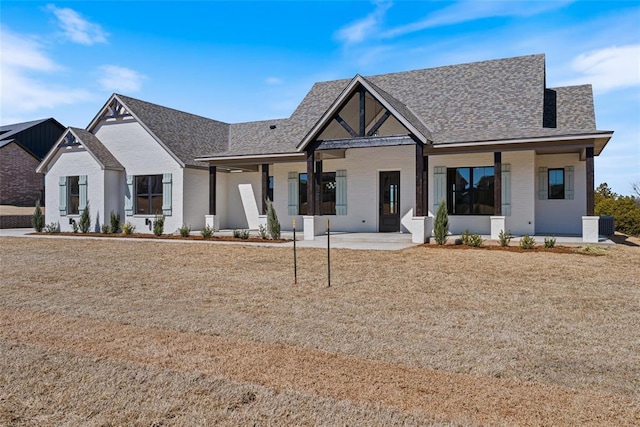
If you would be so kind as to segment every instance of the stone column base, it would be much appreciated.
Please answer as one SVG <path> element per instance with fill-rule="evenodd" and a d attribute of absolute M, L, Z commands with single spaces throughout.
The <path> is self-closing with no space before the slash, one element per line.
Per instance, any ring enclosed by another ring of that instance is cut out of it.
<path fill-rule="evenodd" d="M 428 242 L 433 226 L 433 217 L 429 216 L 425 216 L 421 217 L 412 217 L 411 221 L 412 221 L 411 227 L 412 241 L 414 243 L 423 244 Z"/>
<path fill-rule="evenodd" d="M 304 240 L 314 240 L 315 236 L 324 235 L 327 231 L 327 218 L 320 216 L 303 216 L 303 224 Z"/>
<path fill-rule="evenodd" d="M 499 235 L 501 231 L 507 233 L 506 226 L 506 216 L 490 216 L 491 226 L 491 240 L 499 240 Z"/>
<path fill-rule="evenodd" d="M 219 231 L 220 229 L 219 220 L 219 216 L 215 215 L 205 215 L 205 225 L 213 228 L 214 231 Z"/>
<path fill-rule="evenodd" d="M 599 239 L 599 216 L 582 216 L 582 234 L 583 242 L 588 243 L 598 243 Z"/>

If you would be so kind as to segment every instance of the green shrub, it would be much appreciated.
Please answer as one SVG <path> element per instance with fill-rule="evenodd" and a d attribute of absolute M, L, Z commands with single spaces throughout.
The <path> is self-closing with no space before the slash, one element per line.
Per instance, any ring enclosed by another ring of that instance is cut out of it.
<path fill-rule="evenodd" d="M 214 229 L 213 227 L 209 225 L 205 225 L 205 226 L 201 231 L 201 235 L 206 239 L 212 237 L 214 233 Z"/>
<path fill-rule="evenodd" d="M 164 215 L 156 215 L 153 221 L 152 226 L 154 235 L 159 236 L 163 235 L 164 229 L 164 225 L 165 219 Z"/>
<path fill-rule="evenodd" d="M 469 245 L 469 240 L 471 235 L 469 229 L 465 229 L 465 230 L 461 235 L 461 240 L 462 244 L 467 245 Z"/>
<path fill-rule="evenodd" d="M 615 219 L 615 229 L 622 233 L 635 236 L 640 236 L 640 208 L 637 204 L 635 198 L 630 196 L 618 196 L 620 197 L 600 198 L 595 206 L 595 214 L 601 216 L 613 216 Z"/>
<path fill-rule="evenodd" d="M 127 221 L 122 226 L 122 232 L 126 235 L 130 235 L 134 232 L 136 227 L 131 222 Z"/>
<path fill-rule="evenodd" d="M 536 242 L 535 239 L 527 234 L 525 234 L 525 236 L 521 238 L 519 245 L 521 249 L 531 249 L 535 246 Z"/>
<path fill-rule="evenodd" d="M 448 216 L 445 199 L 443 199 L 440 204 L 436 216 L 434 223 L 434 237 L 438 245 L 443 245 L 447 242 L 448 238 L 449 227 L 448 222 Z"/>
<path fill-rule="evenodd" d="M 498 235 L 498 239 L 500 246 L 505 247 L 509 246 L 511 238 L 513 237 L 510 231 L 510 229 L 506 234 L 502 229 Z"/>
<path fill-rule="evenodd" d="M 183 224 L 179 229 L 179 233 L 181 237 L 187 237 L 189 236 L 191 231 L 191 227 L 189 225 Z"/>
<path fill-rule="evenodd" d="M 79 228 L 82 233 L 88 233 L 90 229 L 91 225 L 90 210 L 89 203 L 87 202 L 86 208 L 83 210 L 79 220 Z"/>
<path fill-rule="evenodd" d="M 103 224 L 101 227 L 101 233 L 104 234 L 109 234 L 111 229 L 109 224 Z"/>
<path fill-rule="evenodd" d="M 72 219 L 72 224 L 71 222 L 73 233 L 78 233 L 79 229 L 79 227 L 77 221 L 73 220 Z"/>
<path fill-rule="evenodd" d="M 271 238 L 275 240 L 280 239 L 281 235 L 281 226 L 278 220 L 277 215 L 275 209 L 271 200 L 267 199 L 267 229 L 269 234 Z"/>
<path fill-rule="evenodd" d="M 51 222 L 51 223 L 45 226 L 44 228 L 44 232 L 47 233 L 51 234 L 60 232 L 60 226 L 58 222 Z"/>
<path fill-rule="evenodd" d="M 481 247 L 484 241 L 478 234 L 471 234 L 468 239 L 467 245 L 473 247 Z"/>
<path fill-rule="evenodd" d="M 259 224 L 258 230 L 258 234 L 261 239 L 267 239 L 268 236 L 267 227 L 262 224 Z"/>
<path fill-rule="evenodd" d="M 42 211 L 39 200 L 36 204 L 34 212 L 32 219 L 32 224 L 35 231 L 39 233 L 42 232 L 43 229 L 45 225 L 45 218 L 42 212 Z"/>
<path fill-rule="evenodd" d="M 555 235 L 551 237 L 545 237 L 544 242 L 544 247 L 547 248 L 551 248 L 555 247 L 556 241 Z"/>
<path fill-rule="evenodd" d="M 248 239 L 250 234 L 249 230 L 237 230 L 237 229 L 233 231 L 233 237 L 235 238 L 244 239 Z"/>
<path fill-rule="evenodd" d="M 120 214 L 115 212 L 111 211 L 110 216 L 110 232 L 115 234 L 119 232 L 120 230 Z"/>

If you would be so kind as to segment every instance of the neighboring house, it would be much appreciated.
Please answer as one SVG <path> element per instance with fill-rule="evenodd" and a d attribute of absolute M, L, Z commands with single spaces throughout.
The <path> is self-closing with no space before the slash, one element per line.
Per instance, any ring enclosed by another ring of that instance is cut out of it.
<path fill-rule="evenodd" d="M 168 233 L 186 223 L 197 229 L 206 223 L 218 228 L 256 228 L 265 221 L 266 197 L 272 199 L 284 230 L 291 229 L 293 217 L 303 226 L 306 239 L 325 232 L 326 220 L 331 219 L 331 230 L 357 232 L 410 232 L 416 242 L 424 242 L 431 233 L 433 216 L 441 203 L 447 203 L 452 233 L 472 232 L 496 237 L 501 230 L 523 234 L 582 234 L 586 241 L 597 240 L 597 217 L 593 216 L 594 161 L 614 133 L 596 129 L 591 85 L 546 88 L 544 55 L 534 55 L 435 68 L 317 83 L 289 118 L 248 123 L 226 124 L 114 94 L 85 131 L 70 129 L 76 145 L 63 138 L 38 168 L 47 174 L 47 221 L 61 221 L 81 210 L 83 195 L 98 202 L 101 218 L 116 210 L 142 230 L 150 230 L 147 224 L 154 214 L 165 213 Z M 105 185 L 108 169 L 92 145 L 111 154 L 118 165 L 111 165 L 118 178 Z M 65 210 L 75 195 L 75 177 L 86 185 L 79 184 L 80 209 Z M 86 163 L 70 159 L 76 153 L 89 152 Z M 105 194 L 113 195 L 113 201 L 107 205 Z M 94 170 L 82 169 L 93 162 Z"/>
<path fill-rule="evenodd" d="M 29 122 L 0 126 L 0 204 L 4 205 L 27 206 L 35 206 L 36 202 L 40 201 L 44 204 L 44 178 L 42 174 L 36 173 L 36 168 L 46 154 L 56 142 L 65 129 L 59 122 L 52 118 Z"/>

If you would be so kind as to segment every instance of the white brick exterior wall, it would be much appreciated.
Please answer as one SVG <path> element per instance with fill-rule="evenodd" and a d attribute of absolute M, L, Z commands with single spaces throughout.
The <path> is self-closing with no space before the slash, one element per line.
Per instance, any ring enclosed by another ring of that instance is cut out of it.
<path fill-rule="evenodd" d="M 535 196 L 536 234 L 543 235 L 582 234 L 582 216 L 586 214 L 586 162 L 580 161 L 578 153 L 568 154 L 542 155 L 536 156 L 535 178 Z M 538 200 L 537 175 L 539 167 L 556 168 L 563 168 L 567 166 L 574 166 L 574 200 L 557 199 L 543 200 Z"/>

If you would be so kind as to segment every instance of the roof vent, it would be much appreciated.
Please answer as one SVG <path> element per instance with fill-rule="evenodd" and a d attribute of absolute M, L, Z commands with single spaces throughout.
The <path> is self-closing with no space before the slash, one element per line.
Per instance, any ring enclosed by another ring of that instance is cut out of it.
<path fill-rule="evenodd" d="M 269 126 L 271 130 L 276 129 L 276 125 L 273 124 Z"/>

